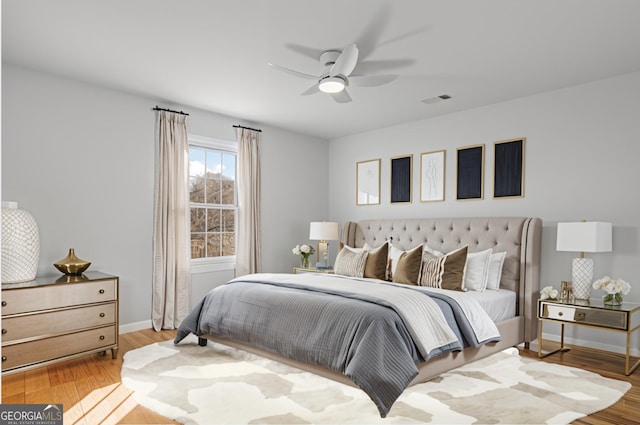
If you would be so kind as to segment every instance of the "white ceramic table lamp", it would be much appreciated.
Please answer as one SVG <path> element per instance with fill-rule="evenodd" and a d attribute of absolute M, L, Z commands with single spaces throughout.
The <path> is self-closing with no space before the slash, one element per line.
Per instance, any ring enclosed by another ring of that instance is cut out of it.
<path fill-rule="evenodd" d="M 589 299 L 591 291 L 593 279 L 593 259 L 584 257 L 584 252 L 612 252 L 612 224 L 604 222 L 590 222 L 584 221 L 582 222 L 558 223 L 557 230 L 557 251 L 566 251 L 581 252 L 580 258 L 574 258 L 572 265 L 572 288 L 575 298 L 580 299 Z"/>
<path fill-rule="evenodd" d="M 337 240 L 339 239 L 339 230 L 337 222 L 311 222 L 310 225 L 309 240 L 319 240 L 317 252 L 318 256 L 318 267 L 329 268 L 329 256 L 328 241 Z"/>

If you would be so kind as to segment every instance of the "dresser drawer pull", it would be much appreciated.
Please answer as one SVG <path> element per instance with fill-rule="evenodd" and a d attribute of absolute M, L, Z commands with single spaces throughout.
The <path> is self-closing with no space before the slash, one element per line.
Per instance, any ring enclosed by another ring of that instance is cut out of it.
<path fill-rule="evenodd" d="M 7 359 L 7 357 L 6 356 L 2 356 L 1 360 L 2 358 L 2 362 L 6 361 Z"/>
<path fill-rule="evenodd" d="M 7 306 L 7 302 L 6 301 L 2 301 L 1 305 L 4 307 Z"/>
<path fill-rule="evenodd" d="M 105 339 L 105 336 L 103 335 L 102 334 L 99 338 L 101 341 Z"/>
<path fill-rule="evenodd" d="M 7 333 L 7 329 L 3 328 L 1 332 L 3 333 L 1 334 L 6 334 Z"/>
<path fill-rule="evenodd" d="M 100 313 L 99 317 L 100 316 L 102 318 L 106 317 L 105 316 L 105 313 Z"/>
<path fill-rule="evenodd" d="M 561 310 L 559 313 L 558 311 L 558 316 L 562 317 L 563 316 L 563 312 Z"/>
<path fill-rule="evenodd" d="M 105 290 L 104 289 L 100 289 L 99 292 L 100 294 L 104 294 L 105 292 Z"/>

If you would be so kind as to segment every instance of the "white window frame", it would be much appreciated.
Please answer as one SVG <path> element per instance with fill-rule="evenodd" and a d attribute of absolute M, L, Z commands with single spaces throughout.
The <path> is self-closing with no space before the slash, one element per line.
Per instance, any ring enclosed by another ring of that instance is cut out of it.
<path fill-rule="evenodd" d="M 236 256 L 212 257 L 191 259 L 191 273 L 195 274 L 231 270 L 235 270 L 236 262 Z M 237 159 L 238 147 L 237 142 L 230 141 L 192 134 L 188 134 L 188 139 L 189 147 L 193 146 L 203 148 L 212 149 L 235 154 Z M 236 218 L 237 216 L 237 160 L 236 162 Z M 236 236 L 236 248 L 237 246 L 237 219 L 235 232 Z M 191 203 L 189 200 L 189 211 L 191 211 Z M 191 237 L 191 232 L 189 232 L 189 241 Z M 189 242 L 188 247 L 192 246 Z M 190 183 L 186 182 L 187 186 Z"/>

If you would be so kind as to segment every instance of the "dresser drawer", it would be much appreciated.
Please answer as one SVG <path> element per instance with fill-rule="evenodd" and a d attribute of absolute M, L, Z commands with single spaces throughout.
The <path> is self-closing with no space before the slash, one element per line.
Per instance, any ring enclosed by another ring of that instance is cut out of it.
<path fill-rule="evenodd" d="M 62 333 L 66 333 L 78 330 L 108 325 L 116 322 L 117 313 L 115 302 L 94 305 L 78 308 L 73 308 L 36 314 L 29 314 L 7 317 L 2 320 L 2 342 L 4 343 L 16 340 L 51 336 Z"/>
<path fill-rule="evenodd" d="M 116 300 L 117 288 L 115 279 L 84 283 L 62 284 L 58 284 L 20 289 L 16 289 L 8 291 L 3 291 L 2 298 L 2 316 L 13 314 L 45 310 L 76 305 L 95 303 Z"/>
<path fill-rule="evenodd" d="M 116 325 L 106 327 L 28 342 L 10 345 L 6 345 L 2 347 L 2 368 L 3 372 L 12 368 L 26 366 L 92 350 L 107 349 L 116 344 Z"/>

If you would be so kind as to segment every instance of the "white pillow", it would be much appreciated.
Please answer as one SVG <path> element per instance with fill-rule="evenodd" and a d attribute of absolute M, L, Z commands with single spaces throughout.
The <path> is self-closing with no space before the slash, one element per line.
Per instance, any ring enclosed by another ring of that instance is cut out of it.
<path fill-rule="evenodd" d="M 354 253 L 358 253 L 362 251 L 363 250 L 369 250 L 367 247 L 366 243 L 365 246 L 365 247 L 360 248 L 352 247 L 347 245 L 343 245 L 343 247 Z"/>
<path fill-rule="evenodd" d="M 490 263 L 489 264 L 488 277 L 486 289 L 500 290 L 500 283 L 504 261 L 505 260 L 506 252 L 501 252 L 499 253 L 495 253 L 491 255 Z"/>
<path fill-rule="evenodd" d="M 483 292 L 486 288 L 489 274 L 489 268 L 492 252 L 491 248 L 483 251 L 472 253 L 468 253 L 464 270 L 464 276 L 463 280 L 464 284 L 463 288 L 470 290 Z"/>

